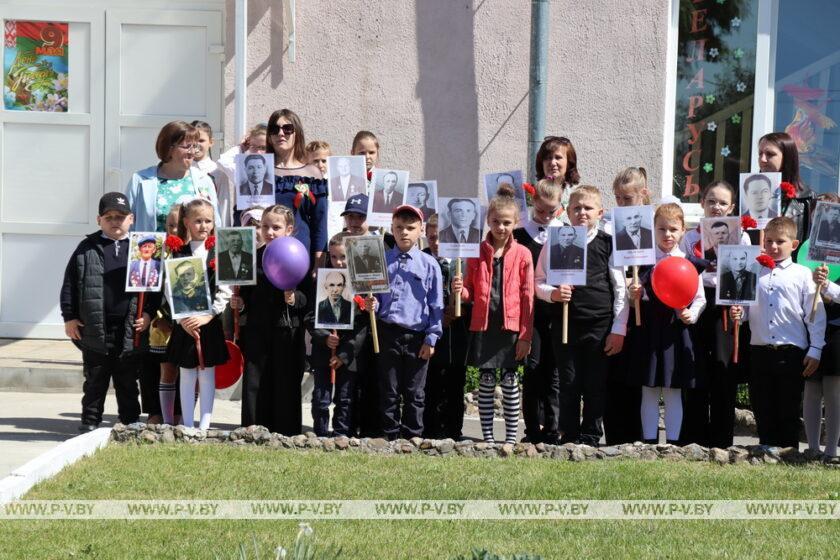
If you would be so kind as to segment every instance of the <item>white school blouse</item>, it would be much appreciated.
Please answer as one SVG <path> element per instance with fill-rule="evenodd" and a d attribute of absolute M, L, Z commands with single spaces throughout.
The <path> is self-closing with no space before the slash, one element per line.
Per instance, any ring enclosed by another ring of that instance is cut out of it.
<path fill-rule="evenodd" d="M 809 322 L 813 299 L 816 295 L 816 286 L 813 281 L 811 271 L 804 266 L 792 262 L 791 258 L 777 262 L 773 270 L 762 266 L 757 283 L 757 303 L 749 307 L 745 307 L 744 320 L 749 320 L 752 332 L 751 344 L 763 346 L 794 345 L 807 351 L 807 356 L 819 360 L 825 341 L 826 316 L 823 302 L 819 299 L 814 321 Z"/>

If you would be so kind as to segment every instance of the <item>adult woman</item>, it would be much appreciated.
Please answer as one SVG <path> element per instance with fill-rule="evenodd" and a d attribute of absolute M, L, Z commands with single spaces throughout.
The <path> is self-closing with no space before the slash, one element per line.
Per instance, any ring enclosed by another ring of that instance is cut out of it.
<path fill-rule="evenodd" d="M 775 132 L 764 135 L 758 142 L 759 156 L 759 167 L 761 172 L 782 172 L 782 182 L 790 182 L 797 188 L 794 198 L 789 199 L 780 193 L 782 215 L 792 218 L 797 226 L 797 237 L 800 243 L 809 237 L 811 224 L 811 210 L 815 203 L 815 194 L 802 182 L 799 172 L 799 157 L 795 142 L 786 132 Z"/>
<path fill-rule="evenodd" d="M 172 207 L 181 197 L 199 197 L 208 199 L 213 206 L 217 226 L 220 225 L 214 181 L 193 164 L 199 132 L 194 126 L 182 121 L 174 121 L 165 125 L 159 133 L 155 146 L 160 163 L 134 173 L 127 187 L 128 203 L 134 215 L 134 230 L 166 232 L 166 221 Z M 169 423 L 174 423 L 170 412 L 175 401 L 175 380 L 178 372 L 174 365 L 164 361 L 164 354 L 150 352 L 144 359 L 140 380 L 143 409 L 149 416 L 149 423 L 158 423 L 162 418 Z M 153 332 L 158 331 L 165 333 L 170 328 L 166 321 L 153 320 Z M 163 333 L 163 341 L 169 335 Z"/>
<path fill-rule="evenodd" d="M 537 179 L 552 178 L 555 183 L 561 185 L 561 204 L 564 209 L 567 207 L 570 193 L 580 181 L 580 176 L 577 166 L 577 158 L 575 149 L 569 138 L 554 136 L 548 136 L 544 140 L 537 153 L 535 160 L 535 170 Z M 562 217 L 563 223 L 569 223 L 565 212 Z"/>
<path fill-rule="evenodd" d="M 156 141 L 155 148 L 160 163 L 134 173 L 127 187 L 128 202 L 134 215 L 134 231 L 165 231 L 166 218 L 172 206 L 178 199 L 188 196 L 206 198 L 214 207 L 217 227 L 220 223 L 217 208 L 217 197 L 214 183 L 208 175 L 192 165 L 199 133 L 195 127 L 183 121 L 174 121 L 165 125 L 161 130 Z"/>
<path fill-rule="evenodd" d="M 275 169 L 275 202 L 294 210 L 295 224 L 294 236 L 307 248 L 315 263 L 320 263 L 326 250 L 327 238 L 327 183 L 316 166 L 306 164 L 305 137 L 300 118 L 288 108 L 273 112 L 268 121 L 266 153 L 274 155 Z"/>

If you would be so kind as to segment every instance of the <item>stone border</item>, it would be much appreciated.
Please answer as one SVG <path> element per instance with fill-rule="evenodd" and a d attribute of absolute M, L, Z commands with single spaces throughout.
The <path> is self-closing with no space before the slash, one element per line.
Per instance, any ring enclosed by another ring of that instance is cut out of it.
<path fill-rule="evenodd" d="M 543 458 L 563 461 L 610 460 L 624 459 L 698 461 L 711 462 L 722 465 L 747 463 L 752 464 L 791 464 L 796 465 L 819 462 L 822 456 L 794 449 L 762 446 L 732 446 L 727 449 L 714 448 L 709 449 L 693 443 L 682 447 L 667 444 L 644 444 L 639 442 L 615 446 L 595 447 L 571 444 L 557 445 L 521 443 L 513 444 L 491 444 L 466 440 L 457 442 L 451 439 L 433 440 L 416 437 L 391 441 L 381 438 L 354 438 L 340 437 L 320 438 L 311 432 L 290 437 L 271 432 L 263 426 L 253 426 L 231 430 L 208 429 L 202 430 L 181 426 L 133 424 L 127 426 L 119 423 L 112 428 L 111 440 L 118 443 L 139 444 L 172 443 L 195 444 L 224 444 L 238 446 L 255 445 L 279 449 L 318 450 L 325 452 L 356 452 L 392 455 L 419 454 L 430 456 L 511 457 Z"/>

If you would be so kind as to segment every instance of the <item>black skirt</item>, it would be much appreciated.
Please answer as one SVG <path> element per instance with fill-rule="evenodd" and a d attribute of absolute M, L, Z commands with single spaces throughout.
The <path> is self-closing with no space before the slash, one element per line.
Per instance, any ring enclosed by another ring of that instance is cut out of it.
<path fill-rule="evenodd" d="M 826 342 L 824 346 L 820 363 L 817 372 L 810 377 L 805 381 L 816 381 L 821 380 L 822 376 L 829 376 L 840 375 L 840 326 L 829 324 L 826 331 Z"/>
<path fill-rule="evenodd" d="M 630 363 L 628 383 L 652 387 L 677 388 L 694 388 L 696 380 L 696 356 L 689 327 L 677 317 L 675 311 L 657 300 L 641 302 L 642 327 L 634 327 L 628 338 Z"/>
<path fill-rule="evenodd" d="M 210 322 L 200 328 L 200 338 L 204 363 L 204 367 L 212 367 L 226 363 L 229 358 L 222 325 L 220 318 L 217 314 Z M 173 329 L 167 349 L 167 361 L 184 368 L 198 368 L 198 357 L 195 340 L 182 328 L 180 324 L 176 324 Z"/>

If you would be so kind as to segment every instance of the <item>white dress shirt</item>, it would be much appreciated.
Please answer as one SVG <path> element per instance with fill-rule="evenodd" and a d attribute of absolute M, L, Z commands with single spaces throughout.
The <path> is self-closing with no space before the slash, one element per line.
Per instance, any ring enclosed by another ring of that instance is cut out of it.
<path fill-rule="evenodd" d="M 793 263 L 791 258 L 776 263 L 775 268 L 762 267 L 759 273 L 757 284 L 757 303 L 745 308 L 744 319 L 750 321 L 752 335 L 751 345 L 794 345 L 807 351 L 807 356 L 819 360 L 823 346 L 826 323 L 826 316 L 824 306 L 820 297 L 813 322 L 809 322 L 813 299 L 816 294 L 816 286 L 813 281 L 811 271 L 803 265 Z"/>
<path fill-rule="evenodd" d="M 609 280 L 613 290 L 613 321 L 611 329 L 611 334 L 626 335 L 626 326 L 630 308 L 626 304 L 626 287 L 623 268 L 610 266 L 609 271 Z M 548 245 L 544 244 L 539 256 L 534 279 L 536 296 L 550 303 L 556 303 L 551 298 L 551 294 L 556 287 L 547 283 L 547 274 L 548 258 L 545 251 Z M 587 245 L 593 240 L 598 232 L 598 228 L 590 228 L 587 233 Z"/>
<path fill-rule="evenodd" d="M 559 218 L 554 218 L 546 225 L 535 223 L 530 216 L 523 227 L 531 238 L 540 245 L 545 245 L 548 239 L 548 228 L 552 226 L 560 226 L 564 225 L 562 220 Z"/>

